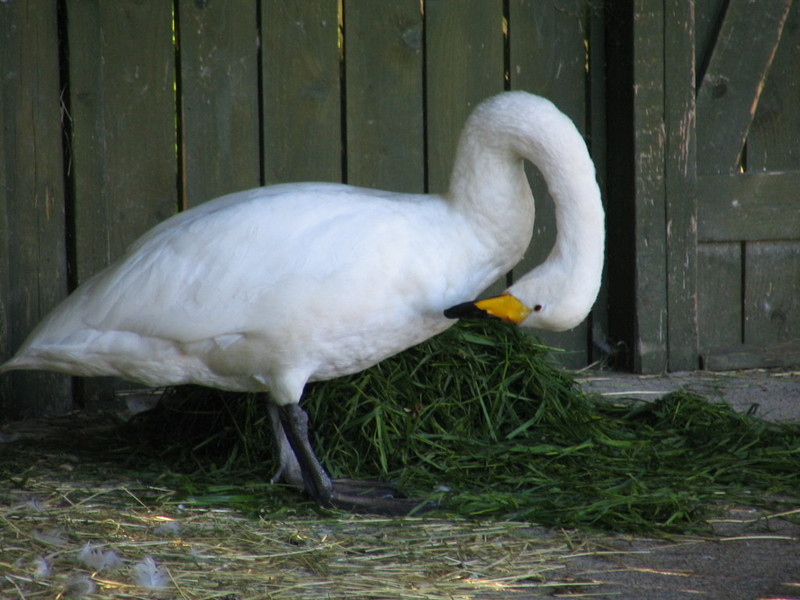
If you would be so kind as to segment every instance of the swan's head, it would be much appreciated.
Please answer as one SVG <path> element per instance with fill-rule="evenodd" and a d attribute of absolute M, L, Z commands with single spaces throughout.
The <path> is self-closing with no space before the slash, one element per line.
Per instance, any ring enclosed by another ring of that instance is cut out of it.
<path fill-rule="evenodd" d="M 577 289 L 554 284 L 553 278 L 532 277 L 533 273 L 517 282 L 501 295 L 457 305 L 444 311 L 444 315 L 449 318 L 481 319 L 490 318 L 500 319 L 520 326 L 555 331 L 564 331 L 576 327 L 587 317 L 597 296 L 600 281 L 591 281 Z"/>

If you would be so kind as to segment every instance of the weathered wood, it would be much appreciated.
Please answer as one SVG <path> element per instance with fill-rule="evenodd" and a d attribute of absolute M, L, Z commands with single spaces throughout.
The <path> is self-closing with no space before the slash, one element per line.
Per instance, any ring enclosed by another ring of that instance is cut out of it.
<path fill-rule="evenodd" d="M 800 362 L 800 344 L 787 344 L 774 345 L 741 345 L 734 348 L 717 349 L 702 356 L 703 369 L 716 371 L 750 369 L 757 368 L 785 368 L 796 367 Z"/>
<path fill-rule="evenodd" d="M 800 171 L 768 172 L 712 176 L 704 176 L 698 179 L 697 195 L 701 200 L 698 204 L 698 238 L 702 241 L 726 241 L 800 238 Z"/>
<path fill-rule="evenodd" d="M 427 187 L 432 192 L 439 193 L 447 191 L 457 140 L 464 123 L 474 106 L 484 99 L 503 90 L 504 74 L 503 0 L 468 0 L 459 2 L 458 10 L 453 10 L 453 3 L 446 0 L 428 0 L 425 4 L 425 25 L 426 47 L 425 62 L 426 90 L 427 178 Z"/>
<path fill-rule="evenodd" d="M 344 44 L 346 79 L 346 139 L 347 181 L 351 184 L 407 192 L 422 192 L 424 188 L 424 109 L 423 86 L 423 37 L 422 16 L 418 0 L 387 0 L 379 3 L 369 0 L 348 0 L 344 5 Z"/>
<path fill-rule="evenodd" d="M 171 4 L 125 0 L 109 3 L 97 0 L 68 3 L 70 102 L 73 121 L 73 153 L 75 264 L 71 266 L 78 282 L 83 281 L 120 256 L 129 244 L 154 225 L 175 213 L 179 209 L 174 56 Z M 83 381 L 86 402 L 104 401 L 112 396 L 118 384 L 104 379 L 94 378 Z"/>
<path fill-rule="evenodd" d="M 580 131 L 586 132 L 585 71 L 585 48 L 587 29 L 582 2 L 574 0 L 544 3 L 531 0 L 514 0 L 509 5 L 510 81 L 513 89 L 521 89 L 539 94 L 549 99 L 572 119 Z M 528 169 L 537 203 L 537 209 L 533 243 L 525 259 L 514 271 L 520 275 L 547 258 L 555 238 L 556 230 L 554 210 L 546 185 L 538 172 Z"/>
<path fill-rule="evenodd" d="M 642 372 L 658 372 L 666 370 L 668 363 L 667 347 L 668 339 L 667 247 L 666 242 L 665 173 L 664 72 L 664 7 L 660 4 L 638 0 L 633 5 L 633 24 L 636 47 L 633 65 L 634 95 L 633 103 L 634 135 L 634 160 L 636 232 L 635 246 L 631 249 L 636 257 L 635 306 L 634 311 L 637 336 L 633 359 L 634 370 Z"/>
<path fill-rule="evenodd" d="M 800 2 L 795 0 L 787 19 L 773 62 L 766 80 L 746 142 L 746 168 L 748 172 L 800 170 L 800 109 L 800 61 Z M 800 214 L 800 185 L 795 188 L 796 207 L 795 214 Z"/>
<path fill-rule="evenodd" d="M 718 348 L 733 348 L 742 343 L 743 339 L 742 274 L 742 243 L 712 243 L 699 245 L 697 263 L 697 319 L 699 323 L 699 349 L 701 354 L 713 352 Z"/>
<path fill-rule="evenodd" d="M 700 160 L 699 168 L 705 173 L 717 173 L 734 172 L 739 168 L 741 151 L 763 88 L 763 81 L 774 56 L 792 0 L 772 0 L 768 2 L 754 2 L 747 0 L 731 0 L 719 31 L 714 49 L 697 94 L 697 141 Z M 743 40 L 747 40 L 747 50 L 743 51 Z"/>
<path fill-rule="evenodd" d="M 172 10 L 168 4 L 120 0 L 112 4 L 97 0 L 69 3 L 70 68 L 75 194 L 76 274 L 80 282 L 121 255 L 126 246 L 155 224 L 174 213 L 178 209 L 174 84 L 174 48 L 172 42 Z"/>
<path fill-rule="evenodd" d="M 264 148 L 263 165 L 265 184 L 293 181 L 341 181 L 343 176 L 342 158 L 343 146 L 341 117 L 339 24 L 336 0 L 305 0 L 301 2 L 286 2 L 282 0 L 267 0 L 262 3 L 263 82 Z"/>
<path fill-rule="evenodd" d="M 697 197 L 695 191 L 696 173 L 694 63 L 696 50 L 694 44 L 695 34 L 694 5 L 683 0 L 670 0 L 665 3 L 665 56 L 669 57 L 665 64 L 665 127 L 671 134 L 666 136 L 665 189 L 667 266 L 668 369 L 673 371 L 695 369 L 698 365 L 697 296 Z"/>
<path fill-rule="evenodd" d="M 0 97 L 0 141 L 0 241 L 0 355 L 4 361 L 11 356 L 37 323 L 65 294 L 67 285 L 66 264 L 64 191 L 59 70 L 57 16 L 55 3 L 38 0 L 7 3 L 0 6 L 0 72 L 4 76 Z M 7 418 L 66 411 L 72 408 L 71 383 L 68 377 L 52 373 L 15 372 L 0 377 L 0 414 Z"/>
<path fill-rule="evenodd" d="M 258 81 L 258 26 L 255 4 L 249 0 L 214 0 L 203 2 L 181 0 L 177 9 L 178 43 L 180 62 L 180 84 L 178 88 L 180 107 L 183 205 L 192 206 L 226 193 L 257 186 L 260 179 Z"/>
<path fill-rule="evenodd" d="M 586 1 L 578 0 L 561 0 L 546 3 L 529 0 L 512 0 L 509 4 L 508 28 L 509 42 L 509 78 L 512 89 L 522 89 L 547 97 L 572 119 L 580 131 L 586 132 L 587 111 L 586 45 L 588 37 L 588 17 Z M 556 230 L 554 208 L 543 179 L 538 171 L 528 166 L 528 173 L 536 201 L 536 216 L 532 243 L 525 257 L 513 270 L 515 276 L 522 275 L 547 258 L 555 240 Z M 585 322 L 569 332 L 537 332 L 537 336 L 546 344 L 566 349 L 570 352 L 557 356 L 563 364 L 574 367 L 585 366 L 588 360 L 589 323 Z"/>
<path fill-rule="evenodd" d="M 792 0 L 769 3 L 730 2 L 709 59 L 701 55 L 701 64 L 709 63 L 698 96 L 698 169 L 703 171 L 696 181 L 698 237 L 701 243 L 702 266 L 698 292 L 701 351 L 705 368 L 718 369 L 786 365 L 798 357 L 797 328 L 799 307 L 795 299 L 800 278 L 798 254 L 800 231 L 800 148 L 797 144 L 800 121 L 792 108 L 800 101 L 800 85 L 796 83 L 797 61 L 800 56 L 797 7 L 787 16 Z M 719 2 L 705 7 L 703 40 L 714 38 L 713 11 L 721 12 L 725 5 Z M 775 346 L 788 340 L 788 347 Z M 787 17 L 793 26 L 783 26 Z"/>
<path fill-rule="evenodd" d="M 792 341 L 800 344 L 800 241 L 782 241 L 780 242 L 750 242 L 746 245 L 745 268 L 745 289 L 744 308 L 745 312 L 744 341 L 750 344 L 772 344 Z"/>
<path fill-rule="evenodd" d="M 506 87 L 529 90 L 549 97 L 587 132 L 602 183 L 608 171 L 608 310 L 595 319 L 629 346 L 636 371 L 690 368 L 697 362 L 696 337 L 706 365 L 756 365 L 760 347 L 764 364 L 798 354 L 783 350 L 798 336 L 798 250 L 800 239 L 800 95 L 800 2 L 749 3 L 744 0 L 665 0 L 661 2 L 601 3 L 584 0 L 465 0 L 456 4 L 442 0 L 310 0 L 306 2 L 182 0 L 174 4 L 177 30 L 172 29 L 173 3 L 86 0 L 56 3 L 0 1 L 0 66 L 3 74 L 0 221 L 4 243 L 0 249 L 0 352 L 8 357 L 41 315 L 66 293 L 68 259 L 72 281 L 82 281 L 118 256 L 132 239 L 180 208 L 235 189 L 290 180 L 337 180 L 404 191 L 443 191 L 447 186 L 456 140 L 466 115 L 478 101 Z M 69 405 L 70 379 L 51 374 L 11 374 L 0 379 L 2 398 L 22 397 L 28 412 Z M 533 248 L 516 272 L 525 272 L 547 255 L 556 230 L 540 176 L 531 172 L 539 207 Z M 590 336 L 585 326 L 574 333 L 544 337 L 547 342 L 576 352 L 565 363 L 584 365 Z M 70 116 L 70 156 L 61 159 L 59 79 L 68 85 L 63 103 Z M 64 10 L 65 31 L 58 32 L 56 10 Z M 59 36 L 66 59 L 59 71 Z M 90 397 L 106 388 L 89 383 Z"/>

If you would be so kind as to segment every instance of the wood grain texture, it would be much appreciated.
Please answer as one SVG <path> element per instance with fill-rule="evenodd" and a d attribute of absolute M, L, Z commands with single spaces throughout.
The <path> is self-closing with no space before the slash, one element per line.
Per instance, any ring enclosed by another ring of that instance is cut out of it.
<path fill-rule="evenodd" d="M 56 3 L 34 0 L 30 2 L 10 3 L 0 5 L 0 71 L 4 75 L 0 96 L 1 148 L 0 155 L 0 303 L 0 358 L 5 359 L 11 356 L 41 318 L 65 295 L 67 291 L 64 168 L 62 152 L 61 109 Z M 71 382 L 68 377 L 53 373 L 16 372 L 4 375 L 0 380 L 0 409 L 4 417 L 19 417 L 72 410 Z"/>
<path fill-rule="evenodd" d="M 665 163 L 666 135 L 664 119 L 664 46 L 663 25 L 665 17 L 664 6 L 638 0 L 634 5 L 634 36 L 636 47 L 633 65 L 634 90 L 633 117 L 636 229 L 635 247 L 631 250 L 636 258 L 635 306 L 634 310 L 637 336 L 633 358 L 634 370 L 642 372 L 662 372 L 668 367 L 668 303 L 667 272 Z"/>
<path fill-rule="evenodd" d="M 259 130 L 258 47 L 259 43 L 255 4 L 249 0 L 237 0 L 198 2 L 184 0 L 179 3 L 178 34 L 181 82 L 178 88 L 182 136 L 181 145 L 183 193 L 182 205 L 193 206 L 222 194 L 258 186 L 260 181 Z"/>
<path fill-rule="evenodd" d="M 750 242 L 746 245 L 745 268 L 745 292 L 744 303 L 745 315 L 744 342 L 752 344 L 771 344 L 792 341 L 800 344 L 800 241 L 782 241 L 780 242 Z"/>
<path fill-rule="evenodd" d="M 783 172 L 769 172 L 700 177 L 698 181 L 698 236 L 701 241 L 749 241 L 773 239 L 800 239 L 800 171 Z"/>
<path fill-rule="evenodd" d="M 764 3 L 745 0 L 730 0 L 697 95 L 697 141 L 700 160 L 699 168 L 704 173 L 717 173 L 734 172 L 739 168 L 742 148 L 752 121 L 763 86 L 763 81 L 774 56 L 792 0 L 773 0 Z M 746 40 L 747 51 L 742 50 Z"/>
<path fill-rule="evenodd" d="M 703 368 L 712 371 L 736 370 L 762 368 L 787 368 L 796 367 L 800 362 L 800 345 L 787 343 L 771 345 L 758 344 L 750 345 L 739 345 L 733 348 L 718 348 L 703 354 Z"/>
<path fill-rule="evenodd" d="M 701 354 L 706 354 L 718 348 L 733 348 L 743 343 L 742 268 L 742 243 L 705 243 L 698 246 L 698 276 L 697 318 L 701 326 L 699 330 L 699 349 Z"/>
<path fill-rule="evenodd" d="M 747 172 L 800 170 L 800 110 L 796 110 L 800 105 L 800 2 L 795 0 L 789 12 L 775 56 L 766 79 L 746 142 L 746 168 Z M 800 213 L 800 188 L 796 188 L 797 209 Z"/>
<path fill-rule="evenodd" d="M 697 369 L 698 365 L 698 330 L 697 263 L 697 222 L 695 109 L 694 70 L 696 33 L 694 7 L 683 0 L 671 0 L 665 3 L 665 55 L 670 57 L 665 66 L 665 125 L 666 129 L 665 196 L 667 260 L 668 369 L 674 371 Z"/>
<path fill-rule="evenodd" d="M 124 0 L 111 4 L 97 0 L 87 0 L 69 4 L 70 69 L 75 191 L 76 274 L 79 281 L 83 281 L 121 255 L 127 245 L 153 226 L 178 210 L 177 184 L 175 78 L 171 6 L 163 3 L 146 3 Z"/>
<path fill-rule="evenodd" d="M 341 96 L 338 0 L 305 0 L 301 2 L 286 2 L 282 0 L 267 0 L 262 3 L 261 22 L 263 50 L 263 95 L 262 99 L 264 148 L 263 165 L 265 184 L 291 181 L 341 181 L 343 177 L 342 100 Z"/>
<path fill-rule="evenodd" d="M 177 212 L 181 204 L 178 192 L 177 131 L 172 7 L 166 3 L 126 0 L 110 3 L 97 0 L 68 3 L 70 103 L 73 121 L 72 133 L 74 198 L 74 263 L 71 267 L 77 281 L 82 282 L 121 256 L 129 244 L 155 225 Z M 118 389 L 128 388 L 130 384 L 106 378 L 80 380 L 82 399 L 88 403 L 103 403 L 112 399 Z"/>
<path fill-rule="evenodd" d="M 504 62 L 505 44 L 503 2 L 496 0 L 470 0 L 459 4 L 462 10 L 453 10 L 452 2 L 445 0 L 432 0 L 425 3 L 425 33 L 426 43 L 425 66 L 426 98 L 426 190 L 435 193 L 442 193 L 448 189 L 456 147 L 463 125 L 474 107 L 486 98 L 504 90 Z M 505 276 L 484 292 L 489 295 L 502 292 L 507 286 Z"/>
<path fill-rule="evenodd" d="M 799 277 L 797 255 L 800 232 L 800 122 L 795 109 L 800 98 L 796 74 L 800 50 L 800 8 L 790 0 L 761 4 L 738 1 L 727 4 L 710 0 L 703 4 L 703 54 L 699 54 L 701 67 L 708 63 L 698 94 L 697 109 L 698 134 L 697 227 L 704 261 L 708 261 L 709 248 L 733 249 L 725 261 L 714 259 L 715 269 L 703 268 L 698 284 L 701 347 L 706 368 L 742 368 L 783 364 L 797 353 L 790 348 L 798 336 L 793 324 L 799 318 L 795 298 Z M 732 318 L 730 304 L 740 294 L 741 336 L 732 341 L 726 322 Z M 714 14 L 722 18 L 718 33 L 713 26 Z"/>
<path fill-rule="evenodd" d="M 426 86 L 427 182 L 430 192 L 439 193 L 447 190 L 456 146 L 463 124 L 474 107 L 482 100 L 502 91 L 504 87 L 504 70 L 503 4 L 501 0 L 467 0 L 459 3 L 459 10 L 453 10 L 453 4 L 447 0 L 428 0 L 425 4 L 425 27 L 426 47 L 425 64 Z"/>
<path fill-rule="evenodd" d="M 386 0 L 380 3 L 369 0 L 348 0 L 344 5 L 344 42 L 346 85 L 346 131 L 347 180 L 349 184 L 406 192 L 424 192 L 424 168 L 423 21 L 418 0 Z"/>

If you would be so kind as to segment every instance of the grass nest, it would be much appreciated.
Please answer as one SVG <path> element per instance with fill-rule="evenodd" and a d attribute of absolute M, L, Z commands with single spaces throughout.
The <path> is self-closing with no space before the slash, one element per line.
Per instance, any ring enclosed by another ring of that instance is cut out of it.
<path fill-rule="evenodd" d="M 604 399 L 583 394 L 571 375 L 556 365 L 549 350 L 514 328 L 492 324 L 459 324 L 441 335 L 359 374 L 309 385 L 303 402 L 311 417 L 315 449 L 333 477 L 375 478 L 396 482 L 413 497 L 440 502 L 442 514 L 532 522 L 548 526 L 593 528 L 618 532 L 687 532 L 704 528 L 708 514 L 725 503 L 770 504 L 774 510 L 797 502 L 800 488 L 800 425 L 770 423 L 685 391 L 673 392 L 654 402 Z M 170 467 L 169 482 L 187 504 L 232 507 L 256 512 L 277 511 L 299 504 L 297 493 L 264 483 L 276 467 L 265 398 L 196 388 L 169 389 L 159 407 L 132 422 L 129 439 L 144 442 L 134 447 L 120 446 L 130 456 L 158 457 Z"/>

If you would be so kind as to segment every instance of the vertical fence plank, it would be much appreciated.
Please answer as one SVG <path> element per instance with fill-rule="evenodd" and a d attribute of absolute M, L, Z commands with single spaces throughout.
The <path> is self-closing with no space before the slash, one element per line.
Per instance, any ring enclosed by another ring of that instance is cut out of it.
<path fill-rule="evenodd" d="M 342 153 L 338 0 L 309 0 L 301 2 L 286 2 L 282 0 L 263 0 L 262 7 L 264 150 L 264 169 L 265 183 L 312 180 L 325 181 L 340 181 L 342 177 Z"/>
<path fill-rule="evenodd" d="M 440 193 L 447 190 L 456 146 L 460 132 L 469 113 L 480 101 L 504 90 L 503 4 L 501 0 L 469 0 L 458 3 L 458 10 L 448 0 L 429 0 L 425 3 L 426 75 L 427 171 L 428 185 L 431 192 Z"/>
<path fill-rule="evenodd" d="M 510 53 L 509 77 L 512 89 L 520 89 L 539 94 L 551 100 L 561 110 L 572 118 L 579 130 L 586 132 L 587 106 L 586 43 L 588 39 L 588 15 L 586 3 L 582 0 L 561 0 L 543 3 L 532 0 L 510 0 L 508 20 Z M 554 208 L 541 175 L 534 169 L 529 168 L 528 173 L 536 201 L 536 218 L 531 246 L 525 257 L 513 271 L 516 276 L 522 275 L 547 258 L 555 240 L 556 230 Z M 544 343 L 568 350 L 567 354 L 557 356 L 562 363 L 571 366 L 585 366 L 587 359 L 588 323 L 584 324 L 570 331 L 557 333 L 536 332 Z"/>
<path fill-rule="evenodd" d="M 745 343 L 752 345 L 773 345 L 783 342 L 800 340 L 800 241 L 750 242 L 746 244 L 745 273 Z"/>
<path fill-rule="evenodd" d="M 454 10 L 452 2 L 445 0 L 428 0 L 425 4 L 425 24 L 426 54 L 425 58 L 427 162 L 427 190 L 436 193 L 447 191 L 457 142 L 465 121 L 473 108 L 482 100 L 504 90 L 504 58 L 503 5 L 501 1 L 470 0 L 459 4 L 459 10 Z M 486 290 L 486 294 L 501 293 L 507 286 L 504 277 Z"/>
<path fill-rule="evenodd" d="M 204 3 L 182 0 L 179 6 L 179 40 L 181 81 L 180 104 L 182 115 L 183 149 L 184 202 L 188 207 L 223 194 L 256 186 L 260 177 L 258 95 L 258 26 L 255 0 L 212 0 Z"/>
<path fill-rule="evenodd" d="M 388 0 L 381 2 L 370 0 L 347 0 L 344 4 L 344 32 L 346 83 L 347 173 L 348 183 L 406 192 L 422 192 L 424 188 L 423 31 L 419 0 Z"/>
<path fill-rule="evenodd" d="M 98 0 L 69 3 L 70 75 L 72 93 L 77 275 L 82 281 L 120 255 L 126 246 L 151 227 L 178 210 L 174 83 L 174 56 L 171 6 L 166 3 L 143 3 L 132 0 L 120 0 L 112 5 Z"/>
<path fill-rule="evenodd" d="M 707 355 L 722 348 L 731 349 L 741 345 L 743 336 L 742 326 L 742 268 L 741 243 L 703 243 L 698 246 L 697 267 L 697 278 L 699 283 L 697 291 L 697 321 L 703 325 L 698 329 L 700 355 Z"/>
<path fill-rule="evenodd" d="M 75 248 L 75 272 L 79 281 L 83 281 L 121 255 L 127 245 L 155 224 L 175 213 L 179 204 L 177 193 L 176 120 L 172 9 L 170 3 L 121 0 L 111 3 L 94 0 L 68 3 L 71 98 L 73 125 Z M 104 380 L 85 379 L 85 397 L 89 402 L 110 396 L 113 388 Z"/>
<path fill-rule="evenodd" d="M 0 93 L 0 116 L 2 143 L 0 174 L 0 235 L 3 242 L 0 246 L 0 347 L 3 359 L 9 358 L 38 321 L 66 292 L 63 172 L 57 19 L 55 3 L 40 1 L 0 3 L 0 34 L 2 38 L 0 61 L 3 83 Z M 72 406 L 70 381 L 68 377 L 52 373 L 16 372 L 0 377 L 0 404 L 3 416 L 16 417 L 69 410 Z"/>
<path fill-rule="evenodd" d="M 670 58 L 665 63 L 665 125 L 669 133 L 666 137 L 665 192 L 666 211 L 668 348 L 669 371 L 698 369 L 697 294 L 697 221 L 695 123 L 695 49 L 694 6 L 682 0 L 673 0 L 665 3 L 665 55 Z"/>
<path fill-rule="evenodd" d="M 633 101 L 633 123 L 634 151 L 631 177 L 635 173 L 635 246 L 626 250 L 633 253 L 636 261 L 635 292 L 633 309 L 635 316 L 636 342 L 633 354 L 633 368 L 639 372 L 663 372 L 668 366 L 667 344 L 668 340 L 666 240 L 665 198 L 664 61 L 664 6 L 637 0 L 633 8 L 633 23 L 636 48 L 633 65 L 634 96 Z"/>
<path fill-rule="evenodd" d="M 667 307 L 664 153 L 664 5 L 659 3 L 648 3 L 637 0 L 631 7 L 628 2 L 608 4 L 608 139 L 607 180 L 609 199 L 607 207 L 608 240 L 606 272 L 609 284 L 609 326 L 627 347 L 629 354 L 626 366 L 640 372 L 661 372 L 667 367 Z"/>
<path fill-rule="evenodd" d="M 592 4 L 588 6 L 588 74 L 587 115 L 589 123 L 588 132 L 588 143 L 597 172 L 597 176 L 606 209 L 606 227 L 608 227 L 607 211 L 609 202 L 607 173 L 608 155 L 608 96 L 606 70 L 607 60 L 607 43 L 606 8 Z M 608 327 L 608 311 L 607 260 L 599 295 L 590 317 L 591 333 L 588 342 L 587 364 L 597 362 L 607 367 L 612 361 L 612 357 L 615 352 Z"/>

